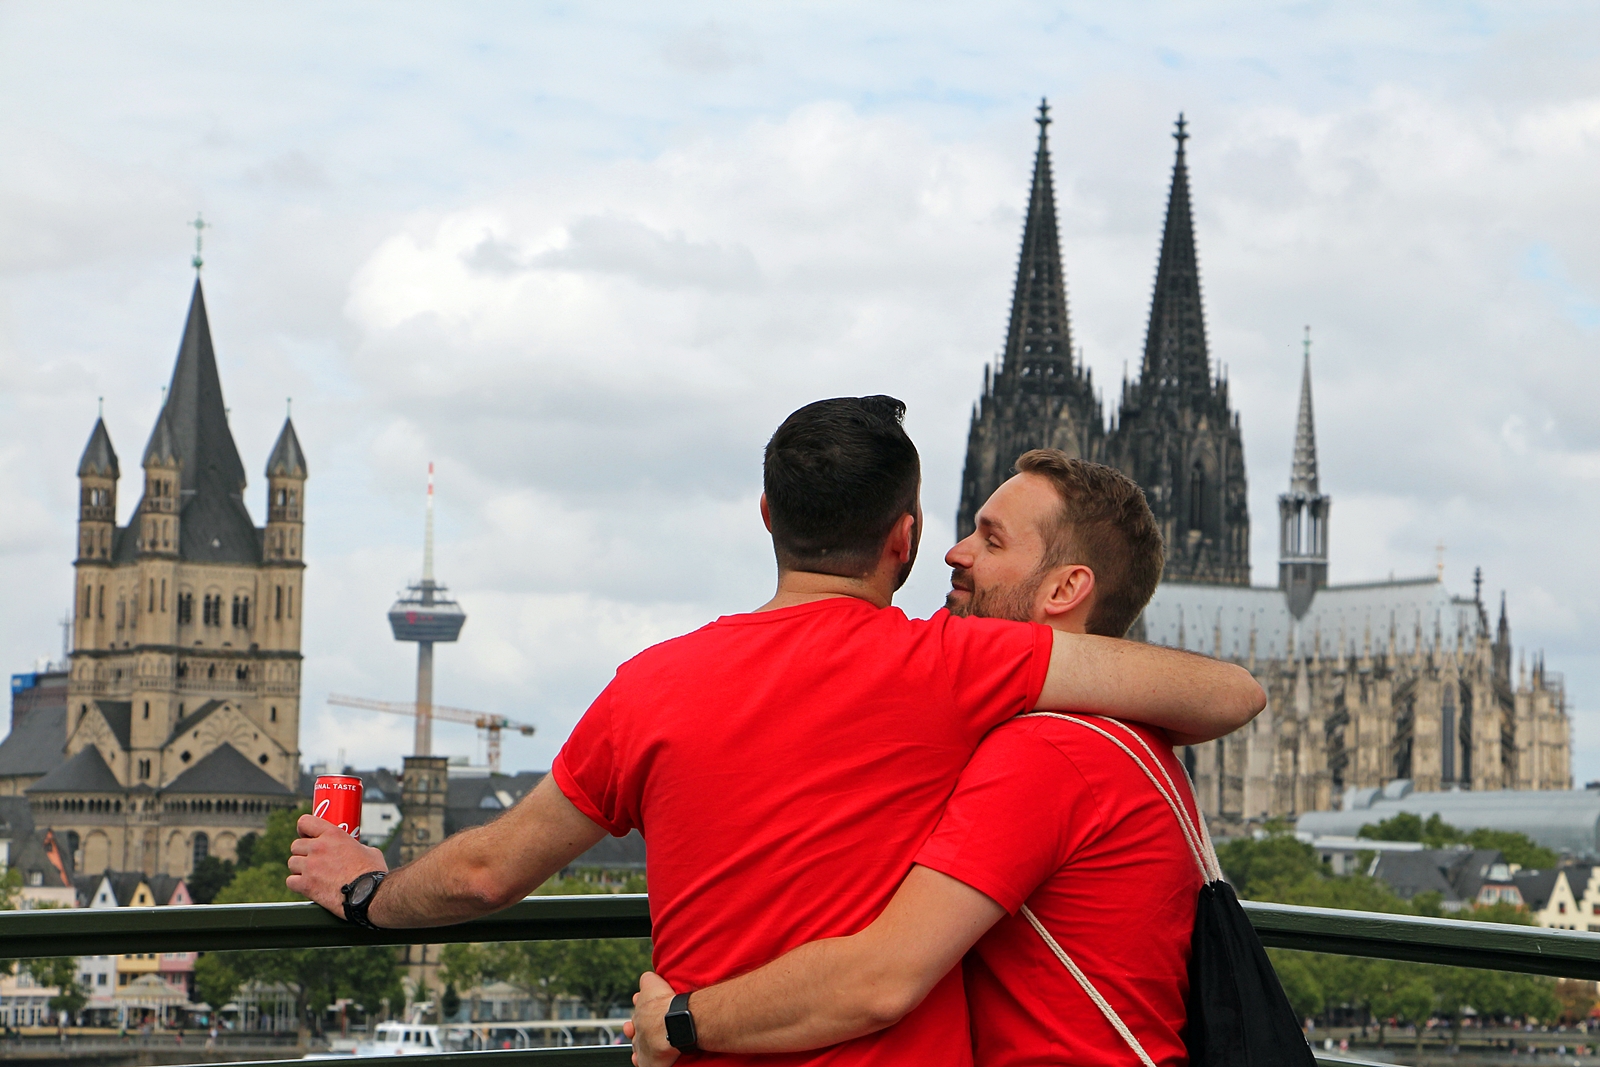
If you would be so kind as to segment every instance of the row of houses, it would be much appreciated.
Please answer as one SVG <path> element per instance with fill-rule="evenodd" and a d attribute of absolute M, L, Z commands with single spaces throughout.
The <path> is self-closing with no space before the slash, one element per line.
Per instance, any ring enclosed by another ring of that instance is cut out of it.
<path fill-rule="evenodd" d="M 1529 869 L 1508 861 L 1500 850 L 1459 847 L 1432 850 L 1416 842 L 1381 841 L 1347 836 L 1314 836 L 1303 832 L 1297 836 L 1309 843 L 1334 875 L 1362 873 L 1385 883 L 1396 895 L 1409 902 L 1431 894 L 1445 913 L 1503 904 L 1526 910 L 1535 924 L 1547 928 L 1600 932 L 1600 865 L 1569 863 L 1547 869 Z"/>

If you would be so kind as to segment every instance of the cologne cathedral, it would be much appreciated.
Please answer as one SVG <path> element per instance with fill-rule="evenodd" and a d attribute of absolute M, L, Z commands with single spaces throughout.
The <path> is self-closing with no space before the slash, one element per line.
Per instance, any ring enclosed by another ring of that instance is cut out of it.
<path fill-rule="evenodd" d="M 1233 824 L 1334 808 L 1355 792 L 1405 783 L 1417 791 L 1571 789 L 1571 731 L 1561 676 L 1514 654 L 1504 596 L 1493 627 L 1478 577 L 1470 598 L 1449 593 L 1440 574 L 1345 585 L 1328 583 L 1330 497 L 1322 492 L 1317 462 L 1309 341 L 1304 359 L 1290 487 L 1279 498 L 1280 557 L 1275 586 L 1251 585 L 1248 493 L 1239 416 L 1230 407 L 1227 381 L 1214 371 L 1206 336 L 1186 158 L 1187 124 L 1178 119 L 1174 163 L 1142 362 L 1136 380 L 1125 381 L 1108 425 L 1088 370 L 1073 353 L 1047 138 L 1049 109 L 1042 103 L 1033 178 L 1005 347 L 997 363 L 985 367 L 982 393 L 973 410 L 957 521 L 958 537 L 972 532 L 976 512 L 1028 448 L 1047 447 L 1116 466 L 1142 486 L 1168 547 L 1163 581 L 1130 636 L 1235 660 L 1250 669 L 1269 694 L 1268 708 L 1250 726 L 1226 738 L 1186 750 L 1206 814 Z"/>
<path fill-rule="evenodd" d="M 142 455 L 142 493 L 126 525 L 116 524 L 120 463 L 103 418 L 94 424 L 78 467 L 79 509 L 70 652 L 63 703 L 14 716 L 12 733 L 0 747 L 0 796 L 26 797 L 33 823 L 67 851 L 62 866 L 96 874 L 107 869 L 184 877 L 208 854 L 231 860 L 240 837 L 263 830 L 270 812 L 299 804 L 299 713 L 306 461 L 292 423 L 286 420 L 266 462 L 266 524 L 257 528 L 243 499 L 247 477 L 229 426 L 202 288 L 197 278 L 169 388 Z"/>

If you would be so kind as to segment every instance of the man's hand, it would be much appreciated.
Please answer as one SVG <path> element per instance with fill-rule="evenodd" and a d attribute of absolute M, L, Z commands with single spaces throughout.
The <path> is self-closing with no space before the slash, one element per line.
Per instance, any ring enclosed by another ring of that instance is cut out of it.
<path fill-rule="evenodd" d="M 292 843 L 288 867 L 291 873 L 286 880 L 287 888 L 314 900 L 336 916 L 344 918 L 342 887 L 363 873 L 388 870 L 382 851 L 365 845 L 326 820 L 308 814 L 300 817 L 296 827 L 301 836 Z"/>
<path fill-rule="evenodd" d="M 636 1067 L 669 1067 L 681 1054 L 668 1043 L 664 1020 L 675 991 L 660 975 L 646 971 L 640 978 L 640 991 L 634 995 L 634 1014 L 632 1019 L 624 1025 L 624 1033 L 632 1042 L 634 1051 L 632 1059 Z"/>

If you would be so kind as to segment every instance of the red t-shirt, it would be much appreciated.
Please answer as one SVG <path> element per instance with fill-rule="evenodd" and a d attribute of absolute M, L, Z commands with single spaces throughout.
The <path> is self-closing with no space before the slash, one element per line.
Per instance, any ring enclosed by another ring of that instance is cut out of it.
<path fill-rule="evenodd" d="M 917 857 L 917 863 L 950 875 L 990 897 L 1011 913 L 982 937 L 964 963 L 977 1067 L 1138 1064 L 1137 1057 L 1018 910 L 1024 902 L 1097 988 L 1158 1065 L 1186 1064 L 1183 1040 L 1189 950 L 1201 876 L 1175 816 L 1149 779 L 1118 746 L 1083 726 L 1045 716 L 1004 723 L 986 738 L 963 774 L 939 826 Z M 1166 767 L 1191 818 L 1196 814 L 1181 764 L 1158 730 L 1131 724 Z M 1118 727 L 1090 718 L 1134 751 L 1166 786 L 1141 746 Z"/>
<path fill-rule="evenodd" d="M 892 896 L 939 817 L 961 771 L 987 730 L 1035 704 L 1047 672 L 1054 633 L 1045 626 L 953 617 L 943 610 L 926 622 L 852 598 L 835 598 L 785 609 L 724 617 L 693 633 L 650 648 L 625 664 L 577 725 L 552 767 L 558 786 L 582 812 L 615 835 L 639 828 L 647 841 L 655 968 L 679 990 L 692 990 L 738 975 L 812 940 L 852 934 L 868 926 Z M 968 1021 L 960 976 L 953 973 L 901 1025 L 820 1051 L 787 1056 L 703 1057 L 752 1064 L 970 1064 Z"/>

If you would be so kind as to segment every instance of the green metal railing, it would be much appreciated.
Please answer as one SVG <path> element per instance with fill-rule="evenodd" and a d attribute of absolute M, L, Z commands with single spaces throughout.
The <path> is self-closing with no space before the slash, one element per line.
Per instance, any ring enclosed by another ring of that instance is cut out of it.
<path fill-rule="evenodd" d="M 0 913 L 0 955 L 11 958 L 156 952 L 644 937 L 650 934 L 648 902 L 645 895 L 533 896 L 494 915 L 449 927 L 370 931 L 350 926 L 312 902 L 155 908 L 69 909 Z M 1246 912 L 1266 945 L 1280 948 L 1600 980 L 1600 934 L 1411 916 L 1244 902 Z M 404 1057 L 404 1067 L 463 1067 L 463 1057 L 494 1067 L 618 1067 L 630 1061 L 625 1046 L 455 1053 Z M 1322 1063 L 1351 1063 L 1356 1061 L 1318 1057 Z"/>

